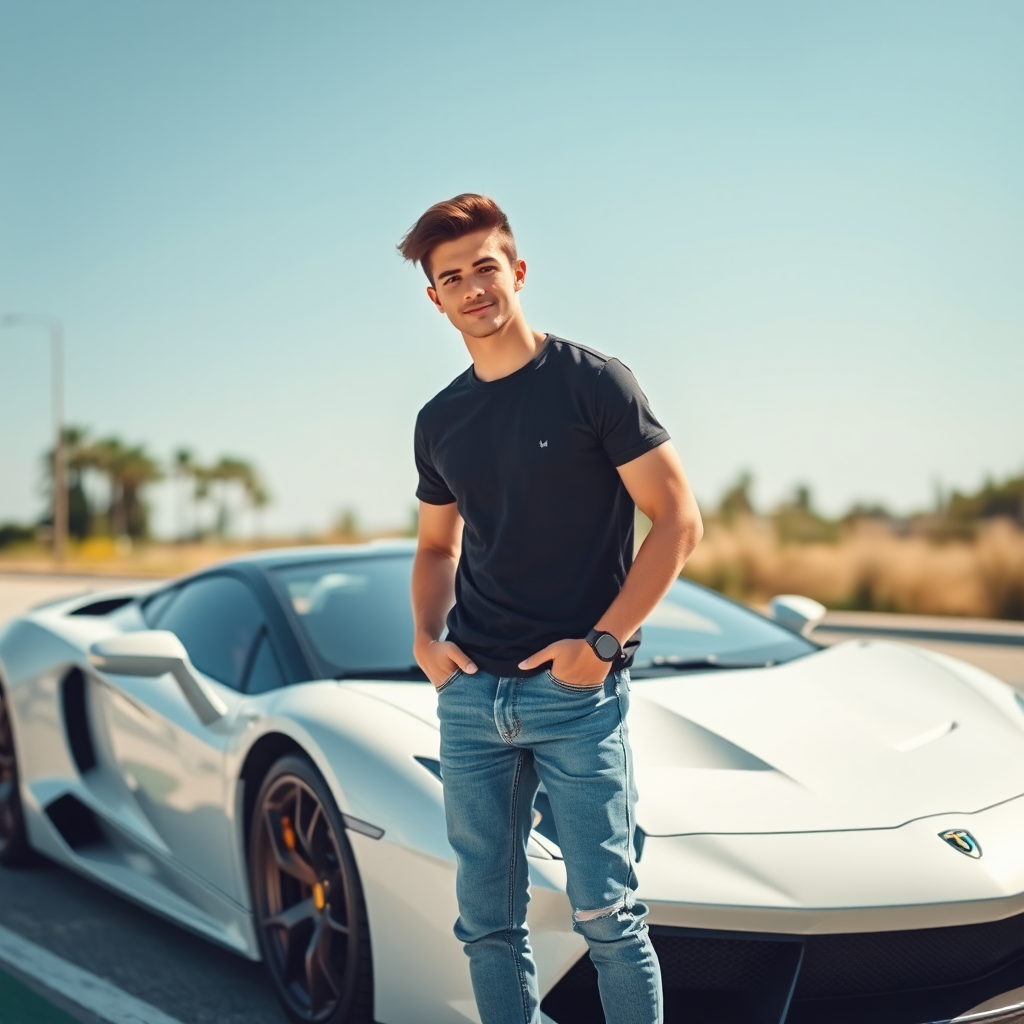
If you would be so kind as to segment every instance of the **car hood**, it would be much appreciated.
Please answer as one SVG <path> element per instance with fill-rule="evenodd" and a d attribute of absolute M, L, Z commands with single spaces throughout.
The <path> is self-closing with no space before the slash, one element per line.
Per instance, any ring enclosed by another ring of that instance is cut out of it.
<path fill-rule="evenodd" d="M 893 828 L 917 818 L 941 813 L 978 811 L 1024 793 L 1024 713 L 1020 722 L 949 668 L 916 649 L 897 644 L 861 641 L 844 643 L 785 664 L 765 669 L 699 672 L 636 680 L 631 683 L 629 726 L 638 791 L 637 822 L 648 835 L 665 836 L 704 833 L 754 833 Z M 423 685 L 375 683 L 355 685 L 436 726 L 436 696 Z"/>

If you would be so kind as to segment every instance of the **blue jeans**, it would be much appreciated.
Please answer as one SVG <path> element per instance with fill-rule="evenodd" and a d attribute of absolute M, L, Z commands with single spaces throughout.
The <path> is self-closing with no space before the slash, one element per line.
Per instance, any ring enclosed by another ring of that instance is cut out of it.
<path fill-rule="evenodd" d="M 460 915 L 454 930 L 468 954 L 475 996 L 483 1024 L 539 1024 L 538 984 L 526 924 L 528 877 L 526 850 L 539 781 L 548 793 L 567 873 L 567 893 L 574 909 L 573 928 L 586 939 L 595 965 L 607 1024 L 660 1024 L 663 1018 L 660 969 L 645 923 L 647 908 L 636 900 L 633 848 L 635 794 L 627 727 L 628 672 L 611 673 L 600 687 L 571 687 L 544 671 L 526 678 L 499 677 L 481 670 L 471 675 L 457 672 L 438 689 L 438 714 L 441 725 L 441 759 L 448 837 L 458 859 L 457 894 Z"/>

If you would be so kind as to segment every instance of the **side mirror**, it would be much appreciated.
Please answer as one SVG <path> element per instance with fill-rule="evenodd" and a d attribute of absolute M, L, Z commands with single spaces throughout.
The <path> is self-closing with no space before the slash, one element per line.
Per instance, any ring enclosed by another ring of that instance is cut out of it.
<path fill-rule="evenodd" d="M 173 675 L 185 697 L 203 724 L 210 725 L 226 714 L 227 707 L 195 670 L 182 643 L 173 632 L 155 630 L 120 634 L 95 643 L 90 647 L 89 660 L 96 668 L 109 674 L 157 677 L 169 673 Z"/>
<path fill-rule="evenodd" d="M 807 636 L 823 618 L 827 610 L 822 604 L 808 597 L 797 595 L 778 595 L 769 602 L 770 617 L 784 627 L 794 632 Z"/>

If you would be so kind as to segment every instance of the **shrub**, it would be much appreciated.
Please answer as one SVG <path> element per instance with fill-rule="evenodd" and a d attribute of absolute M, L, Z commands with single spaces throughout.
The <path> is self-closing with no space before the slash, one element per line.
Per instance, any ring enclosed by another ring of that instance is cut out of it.
<path fill-rule="evenodd" d="M 0 549 L 31 543 L 36 537 L 35 528 L 15 523 L 0 524 Z"/>

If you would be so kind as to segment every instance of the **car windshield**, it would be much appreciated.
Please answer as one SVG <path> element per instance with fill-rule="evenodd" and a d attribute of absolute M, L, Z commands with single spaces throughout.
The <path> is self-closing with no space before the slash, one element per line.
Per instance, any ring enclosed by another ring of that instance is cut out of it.
<path fill-rule="evenodd" d="M 285 597 L 318 661 L 320 670 L 327 676 L 367 675 L 386 672 L 421 677 L 412 652 L 414 630 L 410 602 L 411 556 L 402 555 L 343 558 L 274 569 L 272 574 L 283 589 Z"/>
<path fill-rule="evenodd" d="M 685 580 L 678 580 L 643 624 L 641 645 L 632 668 L 632 675 L 663 674 L 665 670 L 679 670 L 720 667 L 748 667 L 788 661 L 818 649 L 817 645 L 731 601 L 714 592 Z"/>
<path fill-rule="evenodd" d="M 413 627 L 409 595 L 412 558 L 408 554 L 349 557 L 276 568 L 272 572 L 324 675 L 342 677 L 423 678 L 412 655 Z M 634 665 L 634 676 L 702 668 L 739 667 L 787 661 L 817 649 L 812 643 L 705 588 L 680 579 L 643 625 L 643 640 Z"/>

